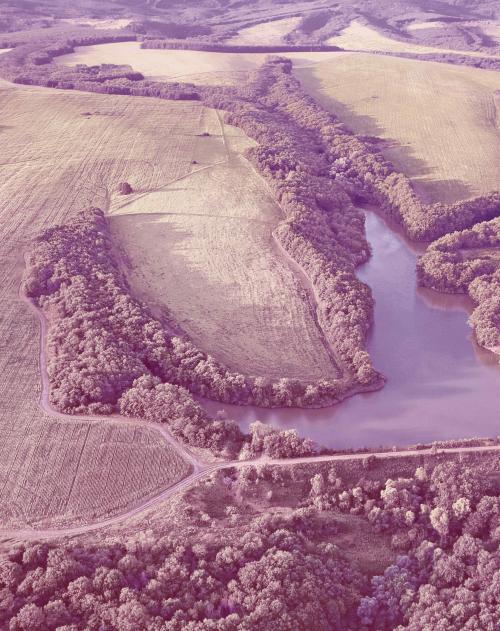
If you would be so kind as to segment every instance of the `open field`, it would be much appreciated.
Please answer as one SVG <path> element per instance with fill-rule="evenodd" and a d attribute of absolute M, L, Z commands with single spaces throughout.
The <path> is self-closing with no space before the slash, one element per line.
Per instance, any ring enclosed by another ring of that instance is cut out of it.
<path fill-rule="evenodd" d="M 300 24 L 302 17 L 291 17 L 259 24 L 239 30 L 238 34 L 227 40 L 227 44 L 236 45 L 280 45 L 286 42 L 286 36 Z"/>
<path fill-rule="evenodd" d="M 500 45 L 500 20 L 494 21 L 483 22 L 485 23 L 479 23 L 481 30 L 498 44 Z"/>
<path fill-rule="evenodd" d="M 337 372 L 332 365 L 321 334 L 315 324 L 307 294 L 277 250 L 272 231 L 281 218 L 281 211 L 273 201 L 263 181 L 240 154 L 250 141 L 236 129 L 219 122 L 215 112 L 206 111 L 206 124 L 212 135 L 198 139 L 191 156 L 197 163 L 191 176 L 163 184 L 150 192 L 115 200 L 111 207 L 112 227 L 130 265 L 129 279 L 134 293 L 161 311 L 161 305 L 167 304 L 174 318 L 197 344 L 228 366 L 243 373 L 276 378 L 283 376 L 314 380 L 335 377 Z"/>
<path fill-rule="evenodd" d="M 373 28 L 361 23 L 357 21 L 354 21 L 338 35 L 330 38 L 325 42 L 330 45 L 335 45 L 347 50 L 380 51 L 398 53 L 452 53 L 476 57 L 483 57 L 500 58 L 498 55 L 491 55 L 477 51 L 457 50 L 428 46 L 395 40 L 383 35 Z"/>
<path fill-rule="evenodd" d="M 102 63 L 119 64 L 130 64 L 134 69 L 150 79 L 189 82 L 204 85 L 232 84 L 244 79 L 247 73 L 259 66 L 265 61 L 266 54 L 247 54 L 206 52 L 202 51 L 141 49 L 139 42 L 121 42 L 109 44 L 80 47 L 76 48 L 75 52 L 56 58 L 57 63 L 73 66 L 80 63 L 90 65 L 97 65 Z"/>
<path fill-rule="evenodd" d="M 73 66 L 80 63 L 89 65 L 106 64 L 128 64 L 149 79 L 187 82 L 204 85 L 229 85 L 243 81 L 247 73 L 262 65 L 267 57 L 267 53 L 227 53 L 185 50 L 140 49 L 140 42 L 120 42 L 92 46 L 76 47 L 75 52 L 55 58 L 57 63 Z M 336 56 L 338 52 L 293 52 L 285 55 L 293 60 L 296 67 L 308 66 L 313 63 L 329 59 Z"/>
<path fill-rule="evenodd" d="M 386 141 L 379 146 L 386 157 L 400 170 L 412 178 L 418 191 L 426 200 L 450 202 L 499 189 L 500 137 L 498 113 L 495 106 L 494 93 L 500 84 L 498 73 L 475 68 L 360 53 L 341 53 L 333 59 L 306 69 L 296 69 L 296 73 L 306 89 L 353 130 L 359 133 L 379 137 Z"/>
<path fill-rule="evenodd" d="M 90 26 L 97 30 L 123 29 L 129 25 L 132 20 L 127 18 L 117 19 L 89 19 L 67 18 L 65 19 L 61 19 L 60 22 L 75 25 Z"/>

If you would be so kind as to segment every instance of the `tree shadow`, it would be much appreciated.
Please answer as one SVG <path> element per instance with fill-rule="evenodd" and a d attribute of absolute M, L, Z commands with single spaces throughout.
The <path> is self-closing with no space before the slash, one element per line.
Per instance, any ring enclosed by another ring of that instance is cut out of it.
<path fill-rule="evenodd" d="M 404 144 L 393 138 L 382 137 L 387 131 L 375 116 L 358 113 L 353 106 L 342 103 L 326 92 L 324 84 L 309 70 L 306 75 L 303 69 L 297 71 L 298 77 L 306 90 L 321 104 L 344 124 L 346 128 L 353 132 L 370 147 L 379 152 L 399 171 L 412 179 L 412 184 L 424 203 L 434 203 L 439 201 L 454 202 L 472 197 L 476 194 L 471 187 L 460 180 L 452 179 L 438 179 L 434 177 L 436 170 L 423 159 L 415 155 L 415 151 L 410 144 Z M 373 95 L 363 100 L 379 99 L 378 95 Z"/>

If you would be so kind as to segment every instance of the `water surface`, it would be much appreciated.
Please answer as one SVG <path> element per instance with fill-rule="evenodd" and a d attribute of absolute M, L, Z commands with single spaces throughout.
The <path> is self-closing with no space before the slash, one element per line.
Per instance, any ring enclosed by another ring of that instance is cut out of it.
<path fill-rule="evenodd" d="M 463 296 L 449 296 L 416 288 L 415 266 L 417 254 L 404 239 L 373 212 L 368 212 L 366 227 L 373 254 L 369 262 L 359 269 L 359 277 L 371 287 L 376 301 L 375 322 L 368 345 L 375 367 L 388 378 L 386 386 L 379 392 L 357 395 L 336 406 L 319 410 L 278 409 L 272 410 L 250 407 L 224 406 L 229 416 L 236 419 L 244 430 L 256 418 L 280 428 L 292 428 L 324 445 L 340 448 L 387 445 L 403 445 L 437 440 L 481 436 L 495 436 L 500 433 L 500 367 L 495 355 L 476 346 L 467 320 L 472 307 L 471 301 Z M 210 411 L 221 409 L 221 404 L 209 402 Z"/>

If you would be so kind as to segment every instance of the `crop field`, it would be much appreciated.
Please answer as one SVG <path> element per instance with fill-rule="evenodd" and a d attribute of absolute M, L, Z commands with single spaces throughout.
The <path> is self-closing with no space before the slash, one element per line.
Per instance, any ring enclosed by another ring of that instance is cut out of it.
<path fill-rule="evenodd" d="M 306 379 L 333 378 L 337 374 L 313 317 L 307 294 L 287 264 L 283 262 L 272 237 L 272 231 L 280 219 L 280 209 L 273 201 L 264 183 L 240 154 L 250 141 L 237 130 L 220 122 L 215 113 L 207 111 L 206 125 L 211 131 L 219 124 L 219 135 L 199 138 L 193 154 L 198 165 L 190 176 L 168 182 L 146 194 L 137 194 L 123 200 L 115 200 L 111 208 L 112 228 L 130 266 L 129 278 L 134 292 L 161 312 L 162 305 L 167 305 L 174 317 L 195 342 L 230 367 L 243 373 L 276 378 L 284 376 Z"/>
<path fill-rule="evenodd" d="M 131 279 L 145 279 L 139 295 L 169 308 L 200 345 L 225 360 L 231 352 L 232 364 L 273 375 L 329 377 L 336 373 L 314 320 L 305 291 L 276 251 L 271 231 L 279 219 L 279 208 L 273 203 L 264 184 L 240 154 L 250 141 L 234 128 L 222 127 L 218 114 L 193 102 L 176 102 L 21 87 L 0 83 L 2 157 L 0 165 L 1 269 L 0 335 L 3 349 L 0 372 L 3 400 L 0 415 L 2 442 L 0 453 L 0 509 L 2 526 L 79 523 L 123 511 L 187 475 L 190 466 L 153 430 L 106 421 L 97 422 L 46 415 L 40 407 L 39 335 L 37 318 L 18 294 L 28 242 L 40 232 L 93 204 L 110 210 L 125 255 L 131 265 Z M 135 194 L 125 197 L 115 193 L 119 181 L 130 181 Z"/>
<path fill-rule="evenodd" d="M 157 433 L 146 426 L 140 429 L 107 422 L 90 424 L 81 419 L 64 419 L 44 414 L 38 404 L 40 389 L 38 322 L 27 304 L 19 298 L 18 291 L 24 264 L 23 255 L 30 239 L 49 226 L 61 221 L 91 204 L 104 206 L 119 180 L 130 179 L 138 189 L 153 186 L 168 172 L 170 177 L 183 175 L 191 169 L 190 147 L 196 143 L 195 131 L 204 129 L 202 108 L 187 103 L 175 104 L 150 100 L 52 91 L 34 88 L 21 88 L 3 82 L 0 86 L 2 155 L 0 166 L 0 212 L 2 231 L 0 250 L 1 295 L 0 332 L 2 343 L 0 374 L 2 397 L 0 420 L 2 437 L 0 459 L 0 504 L 1 524 L 82 521 L 122 511 L 140 499 L 151 496 L 187 474 L 189 467 Z M 179 135 L 183 137 L 184 154 L 179 153 Z"/>
<path fill-rule="evenodd" d="M 291 17 L 258 24 L 253 26 L 242 29 L 233 37 L 226 41 L 232 45 L 280 45 L 286 42 L 286 36 L 300 24 L 302 18 L 298 17 Z"/>
<path fill-rule="evenodd" d="M 448 49 L 400 41 L 390 38 L 380 33 L 375 29 L 354 20 L 351 24 L 338 35 L 330 38 L 325 43 L 338 46 L 346 50 L 353 50 L 374 51 L 416 53 L 426 54 L 427 53 L 454 53 L 476 57 L 486 57 L 499 58 L 499 55 L 490 55 L 482 52 Z"/>
<path fill-rule="evenodd" d="M 499 184 L 500 142 L 498 114 L 495 105 L 495 90 L 499 88 L 498 73 L 475 68 L 361 53 L 341 53 L 331 60 L 307 69 L 297 69 L 296 73 L 306 89 L 326 107 L 338 115 L 350 128 L 359 133 L 379 137 L 385 141 L 379 146 L 384 154 L 400 170 L 412 178 L 419 193 L 428 201 L 451 202 L 498 189 Z"/>

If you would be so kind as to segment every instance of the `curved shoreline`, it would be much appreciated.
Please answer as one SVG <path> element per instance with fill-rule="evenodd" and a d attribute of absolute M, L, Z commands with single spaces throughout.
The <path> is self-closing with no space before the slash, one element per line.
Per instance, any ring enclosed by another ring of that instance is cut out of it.
<path fill-rule="evenodd" d="M 191 474 L 165 489 L 158 494 L 116 515 L 78 526 L 70 526 L 63 528 L 20 528 L 0 529 L 0 536 L 30 540 L 48 539 L 83 534 L 117 524 L 141 513 L 182 491 L 186 490 L 202 479 L 218 470 L 264 465 L 281 466 L 291 466 L 297 464 L 313 464 L 340 461 L 359 461 L 371 455 L 380 459 L 404 457 L 419 457 L 441 453 L 481 453 L 500 451 L 500 445 L 488 445 L 465 447 L 450 447 L 436 451 L 435 448 L 377 452 L 371 451 L 285 459 L 274 459 L 266 457 L 250 460 L 236 460 L 209 463 L 199 458 L 173 437 L 167 429 L 159 424 L 143 420 L 119 416 L 85 416 L 81 417 L 64 414 L 51 409 L 48 398 L 48 377 L 45 360 L 45 339 L 47 324 L 45 317 L 22 292 L 20 287 L 19 296 L 39 318 L 39 339 L 40 349 L 39 353 L 40 375 L 42 387 L 38 404 L 44 412 L 70 422 L 76 420 L 84 421 L 88 423 L 116 423 L 142 427 L 146 426 L 160 433 L 163 439 L 191 464 L 194 470 Z"/>

